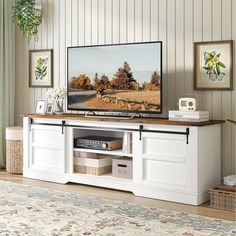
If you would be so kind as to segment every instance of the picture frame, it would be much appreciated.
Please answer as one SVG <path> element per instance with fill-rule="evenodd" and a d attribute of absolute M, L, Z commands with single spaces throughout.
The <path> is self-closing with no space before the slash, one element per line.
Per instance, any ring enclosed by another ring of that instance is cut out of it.
<path fill-rule="evenodd" d="M 46 100 L 41 99 L 37 99 L 39 100 L 36 100 L 36 103 L 35 114 L 45 114 L 46 110 L 47 104 Z"/>
<path fill-rule="evenodd" d="M 30 50 L 29 53 L 29 87 L 34 88 L 48 88 L 53 87 L 53 49 L 50 49 L 46 50 Z"/>
<path fill-rule="evenodd" d="M 194 42 L 194 89 L 197 90 L 233 90 L 233 40 L 226 40 L 224 41 L 199 42 Z"/>
<path fill-rule="evenodd" d="M 53 114 L 53 103 L 49 102 L 47 104 L 46 113 L 49 114 Z"/>

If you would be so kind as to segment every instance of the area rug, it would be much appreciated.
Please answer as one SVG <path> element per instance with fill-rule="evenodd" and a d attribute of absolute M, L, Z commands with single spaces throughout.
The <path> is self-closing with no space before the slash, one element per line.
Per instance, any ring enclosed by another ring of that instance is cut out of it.
<path fill-rule="evenodd" d="M 205 217 L 179 212 L 155 208 L 150 208 L 127 202 L 117 201 L 61 191 L 23 185 L 5 181 L 0 181 L 0 235 L 9 236 L 21 236 L 25 235 L 36 236 L 85 236 L 83 235 L 98 236 L 102 235 L 111 236 L 181 236 L 236 236 L 236 231 L 235 222 Z"/>

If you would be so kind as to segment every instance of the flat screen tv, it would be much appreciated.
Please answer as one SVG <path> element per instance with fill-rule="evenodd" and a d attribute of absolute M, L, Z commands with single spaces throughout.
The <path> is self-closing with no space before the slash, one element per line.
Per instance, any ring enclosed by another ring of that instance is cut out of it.
<path fill-rule="evenodd" d="M 68 47 L 67 54 L 67 106 L 68 110 L 86 111 L 89 112 L 105 111 L 110 112 L 132 113 L 140 114 L 147 113 L 161 113 L 162 109 L 162 42 L 148 42 L 144 43 L 137 43 L 105 45 L 88 46 Z"/>

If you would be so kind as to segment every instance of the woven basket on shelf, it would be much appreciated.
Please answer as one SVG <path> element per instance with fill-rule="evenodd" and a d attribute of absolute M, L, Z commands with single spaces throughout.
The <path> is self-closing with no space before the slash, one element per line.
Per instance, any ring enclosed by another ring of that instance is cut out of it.
<path fill-rule="evenodd" d="M 23 131 L 22 127 L 9 127 L 7 128 L 6 129 L 6 171 L 10 173 L 17 174 L 22 174 L 23 172 Z"/>

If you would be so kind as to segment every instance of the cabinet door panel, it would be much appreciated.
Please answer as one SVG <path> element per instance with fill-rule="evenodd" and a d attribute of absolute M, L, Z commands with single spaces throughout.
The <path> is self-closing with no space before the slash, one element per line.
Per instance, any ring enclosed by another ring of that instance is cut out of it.
<path fill-rule="evenodd" d="M 61 135 L 61 128 L 57 127 L 54 127 L 54 129 L 51 129 L 51 126 L 49 130 L 45 129 L 40 129 L 36 127 L 32 129 L 32 143 L 34 143 L 41 144 L 39 143 L 51 145 L 58 144 L 58 139 L 60 139 Z"/>
<path fill-rule="evenodd" d="M 61 127 L 47 126 L 33 125 L 31 129 L 30 136 L 30 168 L 45 171 L 64 173 L 64 168 L 65 163 L 64 159 L 65 153 L 65 137 L 61 131 Z"/>
<path fill-rule="evenodd" d="M 145 133 L 143 136 L 143 141 L 142 146 L 143 151 L 142 155 L 143 169 L 143 183 L 150 185 L 156 186 L 160 186 L 164 188 L 183 190 L 187 188 L 187 153 L 186 138 L 184 135 L 149 133 Z"/>
<path fill-rule="evenodd" d="M 47 170 L 47 171 L 60 172 L 63 170 L 63 160 L 60 156 L 60 150 L 56 151 L 51 149 L 45 148 L 33 148 L 32 153 L 32 168 Z"/>
<path fill-rule="evenodd" d="M 177 163 L 158 161 L 148 160 L 144 160 L 143 163 L 143 180 L 150 184 L 153 184 L 158 185 L 163 187 L 179 189 L 184 189 L 186 182 L 186 167 L 185 163 Z"/>
<path fill-rule="evenodd" d="M 157 137 L 144 137 L 143 144 L 143 153 L 146 154 L 153 154 L 171 156 L 185 156 L 186 154 L 186 143 L 185 136 L 181 136 L 173 135 L 172 136 L 168 135 L 160 137 L 160 135 L 157 135 Z"/>

